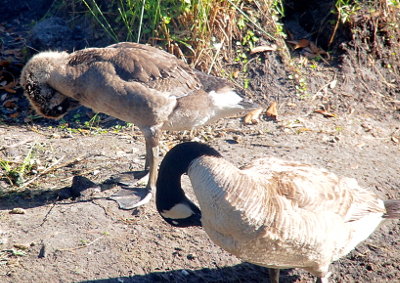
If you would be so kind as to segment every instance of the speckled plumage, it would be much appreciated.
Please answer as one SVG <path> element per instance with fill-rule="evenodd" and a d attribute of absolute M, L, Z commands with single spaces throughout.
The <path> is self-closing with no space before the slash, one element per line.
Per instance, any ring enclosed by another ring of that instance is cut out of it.
<path fill-rule="evenodd" d="M 150 166 L 150 178 L 149 182 L 154 189 L 157 160 L 157 149 L 162 129 L 177 130 L 186 130 L 212 122 L 217 119 L 237 113 L 247 109 L 254 109 L 258 105 L 247 102 L 234 93 L 232 83 L 225 79 L 205 74 L 191 68 L 182 61 L 170 54 L 150 46 L 133 43 L 124 42 L 104 48 L 90 48 L 77 51 L 71 54 L 64 52 L 43 52 L 35 56 L 27 63 L 22 72 L 21 83 L 25 89 L 25 94 L 39 114 L 49 118 L 59 118 L 72 109 L 80 105 L 87 106 L 97 112 L 102 112 L 128 122 L 132 122 L 140 128 L 146 138 L 146 161 Z M 229 100 L 234 95 L 240 100 L 235 104 L 219 105 L 209 92 L 225 97 Z"/>
<path fill-rule="evenodd" d="M 349 253 L 358 243 L 366 239 L 386 217 L 393 218 L 400 218 L 400 201 L 383 201 L 375 193 L 360 187 L 355 179 L 338 177 L 334 174 L 308 165 L 271 158 L 258 159 L 240 170 L 223 158 L 205 153 L 191 156 L 191 160 L 181 161 L 188 165 L 186 169 L 201 209 L 201 225 L 213 242 L 229 252 L 246 261 L 271 268 L 278 269 L 300 267 L 325 280 L 330 263 Z M 185 151 L 197 151 L 196 146 L 179 145 L 168 153 L 160 168 L 158 189 L 173 195 L 184 193 L 179 189 L 175 189 L 176 182 L 170 181 L 175 187 L 163 185 L 165 166 L 175 167 L 174 162 L 181 162 L 167 155 L 174 155 L 181 148 L 180 156 L 186 156 Z M 175 207 L 171 204 L 165 206 L 162 198 L 156 199 L 160 213 L 168 222 L 168 212 Z M 173 179 L 183 170 L 173 173 L 173 169 L 168 169 L 168 178 Z M 175 219 L 176 223 L 181 219 Z"/>

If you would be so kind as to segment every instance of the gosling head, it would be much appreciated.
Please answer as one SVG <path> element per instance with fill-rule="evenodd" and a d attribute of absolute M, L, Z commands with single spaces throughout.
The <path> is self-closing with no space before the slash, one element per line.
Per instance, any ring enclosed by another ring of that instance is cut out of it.
<path fill-rule="evenodd" d="M 61 53 L 57 52 L 44 52 L 36 55 L 26 64 L 22 71 L 21 78 L 21 84 L 24 88 L 24 94 L 29 100 L 31 104 L 39 114 L 47 118 L 59 119 L 67 113 L 67 112 L 80 106 L 79 102 L 64 95 L 50 86 L 51 74 L 55 68 L 61 68 L 62 60 L 68 56 L 66 52 Z"/>

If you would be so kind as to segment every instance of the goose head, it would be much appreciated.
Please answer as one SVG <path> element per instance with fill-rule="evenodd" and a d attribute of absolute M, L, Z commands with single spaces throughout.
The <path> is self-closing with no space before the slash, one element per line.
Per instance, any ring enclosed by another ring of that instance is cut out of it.
<path fill-rule="evenodd" d="M 21 84 L 24 88 L 25 95 L 29 100 L 32 105 L 39 114 L 47 118 L 58 119 L 65 115 L 69 111 L 81 106 L 79 102 L 64 95 L 52 87 L 51 87 L 50 82 L 53 71 L 55 67 L 69 55 L 65 52 L 61 53 L 57 52 L 45 52 L 36 55 L 26 64 L 22 71 L 21 78 Z"/>
<path fill-rule="evenodd" d="M 181 176 L 186 173 L 192 161 L 199 157 L 206 155 L 218 157 L 222 157 L 217 151 L 207 145 L 194 142 L 189 142 L 187 143 L 179 144 L 169 151 L 168 155 L 161 162 L 157 181 L 156 202 L 157 209 L 162 218 L 171 225 L 177 227 L 202 226 L 201 221 L 201 212 L 198 206 L 188 199 L 181 186 Z"/>

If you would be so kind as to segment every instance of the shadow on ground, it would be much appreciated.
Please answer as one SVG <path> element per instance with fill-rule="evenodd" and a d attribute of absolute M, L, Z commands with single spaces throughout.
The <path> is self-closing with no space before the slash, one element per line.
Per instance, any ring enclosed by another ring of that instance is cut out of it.
<path fill-rule="evenodd" d="M 144 275 L 134 275 L 127 277 L 122 277 L 84 281 L 80 281 L 80 283 L 136 283 L 159 282 L 229 282 L 269 282 L 268 268 L 258 266 L 248 263 L 243 263 L 231 267 L 227 267 L 212 269 L 207 268 L 196 270 L 188 270 L 182 269 L 165 272 L 154 272 Z M 290 270 L 281 270 L 280 277 L 280 281 L 289 283 L 298 281 L 299 277 L 295 275 L 290 275 Z M 263 276 L 265 278 L 260 281 Z"/>

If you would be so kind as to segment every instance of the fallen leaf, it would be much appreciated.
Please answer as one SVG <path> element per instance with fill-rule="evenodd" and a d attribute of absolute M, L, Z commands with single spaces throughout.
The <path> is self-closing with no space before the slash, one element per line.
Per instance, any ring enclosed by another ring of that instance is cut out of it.
<path fill-rule="evenodd" d="M 295 107 L 298 106 L 294 103 L 287 103 L 287 106 L 291 107 Z"/>
<path fill-rule="evenodd" d="M 19 116 L 20 113 L 18 112 L 16 112 L 12 114 L 8 117 L 13 118 L 17 118 L 15 117 Z"/>
<path fill-rule="evenodd" d="M 313 131 L 311 129 L 305 128 L 301 128 L 297 130 L 300 134 L 300 132 L 309 131 Z"/>
<path fill-rule="evenodd" d="M 13 102 L 14 101 L 9 100 L 5 102 L 4 101 L 3 107 L 10 108 L 14 108 L 18 106 Z"/>
<path fill-rule="evenodd" d="M 336 115 L 323 110 L 316 110 L 313 112 L 319 113 L 325 116 L 326 117 L 332 117 L 337 118 L 337 117 Z"/>
<path fill-rule="evenodd" d="M 275 120 L 277 119 L 278 114 L 276 106 L 276 102 L 274 101 L 269 108 L 266 113 L 268 117 L 269 117 Z"/>
<path fill-rule="evenodd" d="M 237 78 L 239 75 L 239 69 L 235 69 L 235 70 L 232 75 L 234 77 L 232 78 Z"/>
<path fill-rule="evenodd" d="M 258 118 L 261 113 L 263 109 L 264 108 L 260 108 L 253 110 L 248 113 L 244 118 L 244 123 L 247 124 L 257 124 L 258 122 Z"/>
<path fill-rule="evenodd" d="M 13 89 L 8 88 L 4 88 L 4 90 L 10 93 L 16 93 L 17 91 Z"/>
<path fill-rule="evenodd" d="M 357 144 L 356 147 L 363 148 L 361 147 L 365 146 L 365 143 L 363 142 L 361 142 Z"/>
<path fill-rule="evenodd" d="M 269 51 L 276 51 L 277 47 L 276 45 L 271 45 L 273 46 L 260 46 L 253 48 L 250 52 L 250 54 L 252 54 L 264 52 Z"/>
<path fill-rule="evenodd" d="M 394 136 L 392 136 L 391 139 L 394 143 L 398 143 L 400 141 Z"/>
<path fill-rule="evenodd" d="M 15 86 L 19 83 L 15 80 L 3 86 L 0 86 L 0 89 L 7 89 L 17 87 Z M 3 82 L 2 83 L 3 85 Z"/>
<path fill-rule="evenodd" d="M 312 52 L 317 54 L 321 51 L 320 50 L 314 43 L 310 41 L 309 44 L 309 46 Z"/>
<path fill-rule="evenodd" d="M 0 67 L 8 67 L 11 63 L 10 62 L 6 60 L 2 60 L 0 63 Z"/>

